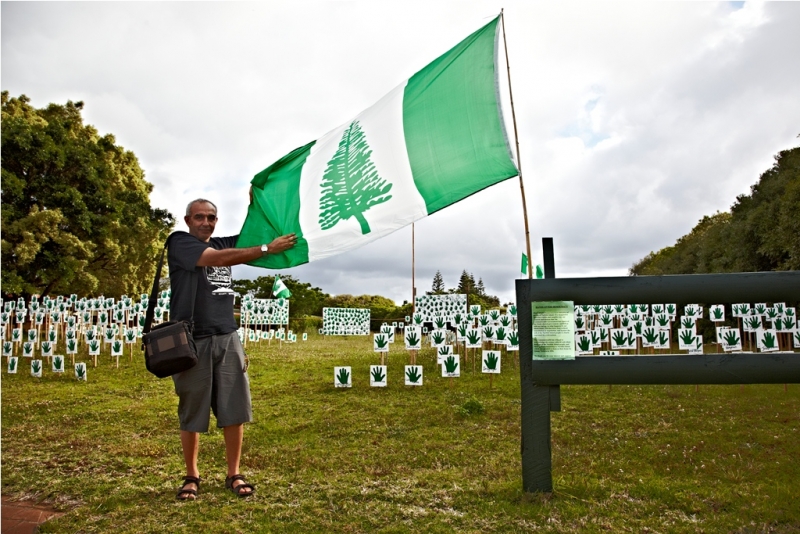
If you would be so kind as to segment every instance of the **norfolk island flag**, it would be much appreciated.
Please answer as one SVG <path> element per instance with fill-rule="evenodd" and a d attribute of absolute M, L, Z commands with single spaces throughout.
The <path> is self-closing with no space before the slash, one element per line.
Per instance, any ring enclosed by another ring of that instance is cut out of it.
<path fill-rule="evenodd" d="M 237 243 L 238 247 L 256 246 L 288 233 L 297 233 L 298 241 L 295 247 L 280 254 L 269 254 L 250 263 L 269 268 L 285 268 L 328 257 L 366 244 L 488 187 L 518 174 L 506 136 L 498 92 L 497 44 L 500 27 L 499 16 L 425 67 L 369 108 L 319 139 L 294 150 L 255 176 L 252 181 L 253 199 Z"/>

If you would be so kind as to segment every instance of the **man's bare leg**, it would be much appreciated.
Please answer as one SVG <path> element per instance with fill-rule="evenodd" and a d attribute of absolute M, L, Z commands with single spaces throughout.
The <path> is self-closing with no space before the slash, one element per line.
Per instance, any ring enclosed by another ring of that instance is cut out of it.
<path fill-rule="evenodd" d="M 239 473 L 241 453 L 243 438 L 243 424 L 231 425 L 223 428 L 224 437 L 226 449 L 227 471 L 227 478 Z M 233 483 L 234 488 L 245 482 L 238 480 Z M 244 488 L 241 494 L 246 494 L 251 493 L 250 488 Z"/>
<path fill-rule="evenodd" d="M 199 433 L 181 430 L 180 436 L 183 454 L 186 467 L 186 476 L 199 477 L 198 463 L 199 443 Z M 198 490 L 197 484 L 189 483 L 186 487 L 190 489 Z M 191 499 L 195 498 L 193 495 L 182 493 L 181 496 Z"/>

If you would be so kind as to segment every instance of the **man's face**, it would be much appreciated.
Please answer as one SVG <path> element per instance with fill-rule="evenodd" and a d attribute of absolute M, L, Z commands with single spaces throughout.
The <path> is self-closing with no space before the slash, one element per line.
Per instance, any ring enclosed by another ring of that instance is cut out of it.
<path fill-rule="evenodd" d="M 189 229 L 189 233 L 204 242 L 208 242 L 214 230 L 217 220 L 215 207 L 208 203 L 195 203 L 191 206 L 190 215 L 183 217 Z"/>

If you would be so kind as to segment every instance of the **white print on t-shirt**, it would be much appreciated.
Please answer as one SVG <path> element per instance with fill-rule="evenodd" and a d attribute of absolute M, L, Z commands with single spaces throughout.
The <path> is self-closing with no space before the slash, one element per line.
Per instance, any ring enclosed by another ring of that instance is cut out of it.
<path fill-rule="evenodd" d="M 217 295 L 227 295 L 235 293 L 231 288 L 232 282 L 231 267 L 221 267 L 209 266 L 204 268 L 207 280 L 215 288 L 212 294 Z"/>

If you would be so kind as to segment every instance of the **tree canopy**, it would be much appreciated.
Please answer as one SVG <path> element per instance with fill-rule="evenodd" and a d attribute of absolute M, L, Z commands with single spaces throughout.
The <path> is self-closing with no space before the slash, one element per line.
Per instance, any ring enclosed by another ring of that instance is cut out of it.
<path fill-rule="evenodd" d="M 631 267 L 630 275 L 650 275 L 791 270 L 800 270 L 800 147 L 783 151 L 776 155 L 774 165 L 762 174 L 759 179 L 751 188 L 750 194 L 738 196 L 730 211 L 703 217 L 690 233 L 678 239 L 676 244 L 651 253 Z"/>
<path fill-rule="evenodd" d="M 100 135 L 92 125 L 84 125 L 81 113 L 84 103 L 67 101 L 66 105 L 51 104 L 41 109 L 34 108 L 27 97 L 10 98 L 7 91 L 2 91 L 2 286 L 5 294 L 26 296 L 49 293 L 118 296 L 149 291 L 155 271 L 155 259 L 175 221 L 169 211 L 151 208 L 149 198 L 153 185 L 148 183 L 134 153 L 116 145 L 114 135 Z"/>

